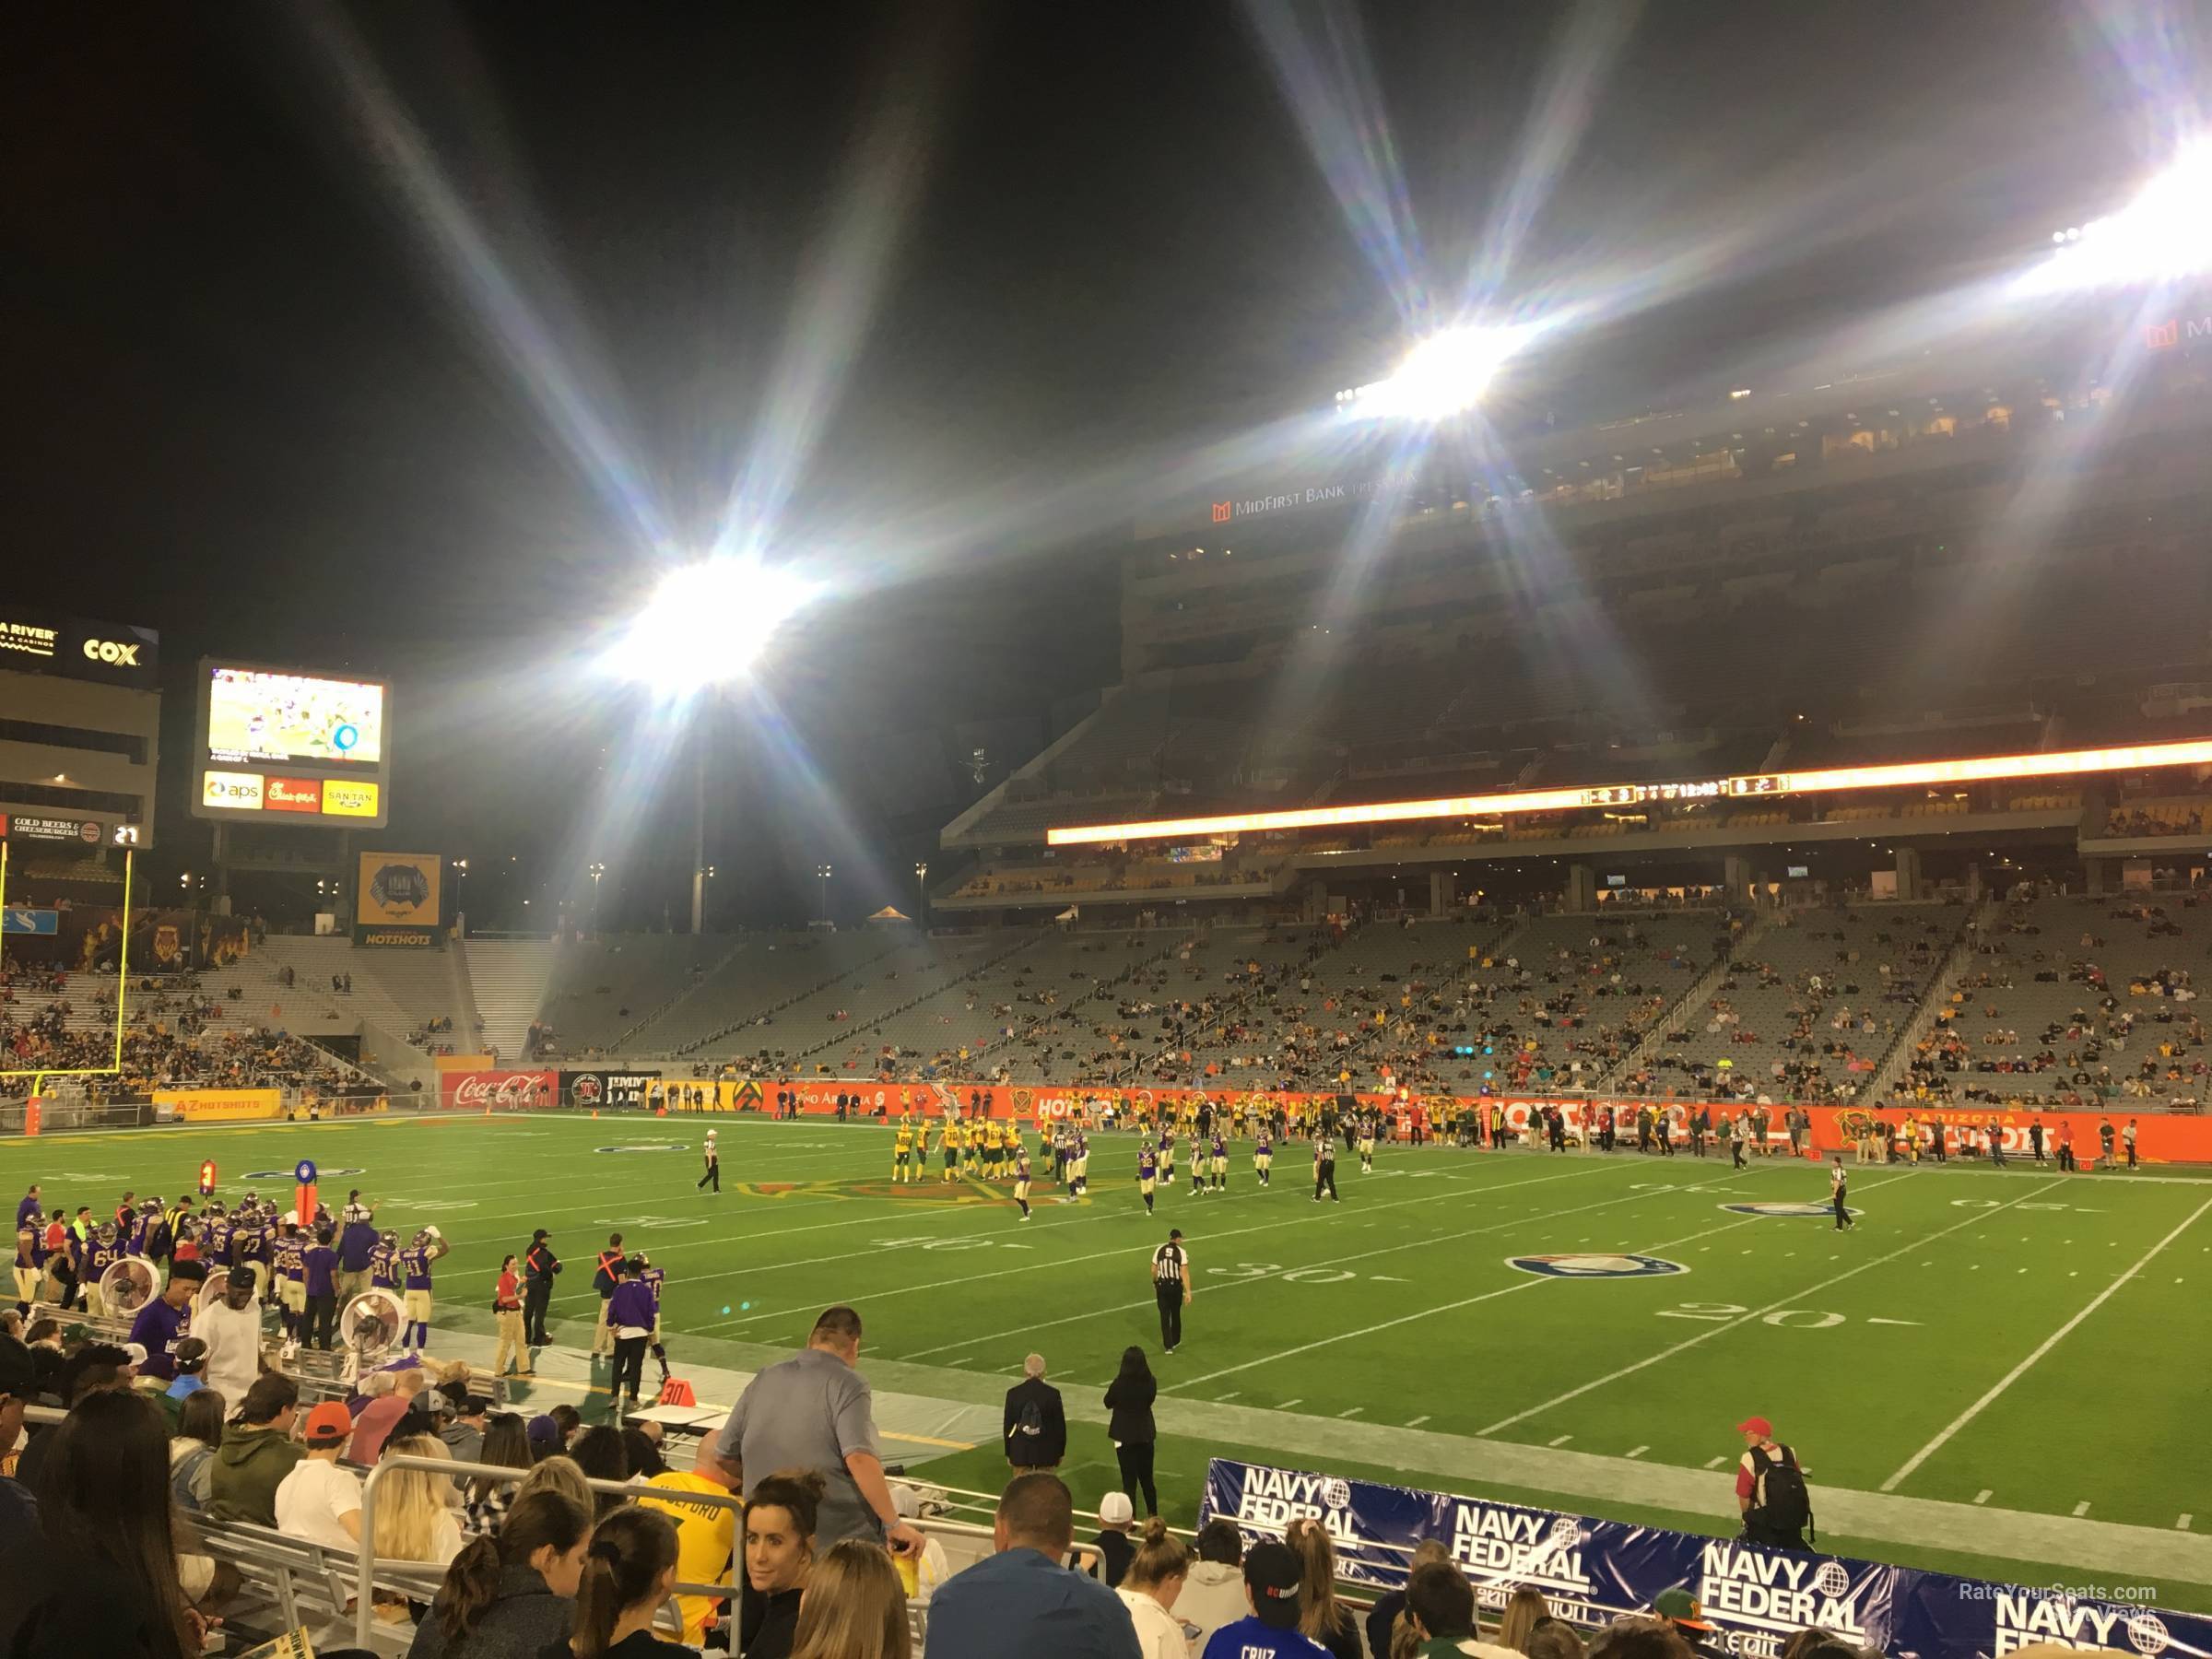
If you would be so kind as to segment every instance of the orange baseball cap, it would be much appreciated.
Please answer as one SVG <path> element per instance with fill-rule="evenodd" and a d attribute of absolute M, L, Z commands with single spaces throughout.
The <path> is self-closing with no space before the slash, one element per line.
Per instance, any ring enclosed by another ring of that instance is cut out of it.
<path fill-rule="evenodd" d="M 303 1430 L 304 1439 L 311 1444 L 330 1444 L 344 1440 L 353 1431 L 353 1419 L 344 1405 L 336 1401 L 326 1401 L 312 1407 L 307 1417 Z"/>

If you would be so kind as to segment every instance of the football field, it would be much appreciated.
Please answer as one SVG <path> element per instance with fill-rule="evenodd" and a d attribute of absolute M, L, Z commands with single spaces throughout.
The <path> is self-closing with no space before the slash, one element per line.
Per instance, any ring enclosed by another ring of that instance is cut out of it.
<path fill-rule="evenodd" d="M 125 1186 L 174 1198 L 206 1156 L 220 1161 L 221 1194 L 289 1197 L 294 1162 L 313 1157 L 333 1210 L 358 1185 L 402 1236 L 435 1221 L 453 1245 L 438 1268 L 438 1331 L 484 1333 L 496 1265 L 543 1225 L 568 1264 L 553 1314 L 579 1347 L 596 1305 L 590 1262 L 611 1229 L 667 1272 L 665 1321 L 671 1364 L 747 1371 L 801 1341 L 822 1305 L 852 1301 L 866 1322 L 863 1364 L 881 1391 L 990 1404 L 1035 1348 L 1088 1424 L 1126 1345 L 1143 1345 L 1161 1382 L 1162 1493 L 1179 1520 L 1194 1506 L 1206 1455 L 1220 1453 L 1708 1531 L 1732 1532 L 1735 1421 L 1764 1414 L 1808 1465 L 1827 1549 L 2027 1580 L 2030 1566 L 2112 1583 L 2151 1583 L 2166 1606 L 2211 1606 L 2212 1488 L 2203 1435 L 2212 1400 L 2212 1182 L 2177 1173 L 2060 1175 L 2054 1169 L 1905 1165 L 1851 1169 L 1854 1230 L 1833 1230 L 1822 1167 L 1774 1158 L 1736 1172 L 1723 1159 L 1382 1147 L 1371 1174 L 1339 1158 L 1340 1204 L 1313 1203 L 1305 1148 L 1286 1145 L 1264 1190 L 1240 1144 L 1226 1194 L 1193 1195 L 1185 1168 L 1148 1218 L 1135 1190 L 1133 1135 L 1095 1136 L 1087 1198 L 1038 1181 L 1025 1224 L 1003 1186 L 965 1179 L 892 1185 L 889 1129 L 833 1122 L 547 1115 L 58 1135 L 0 1145 L 0 1179 L 12 1197 L 38 1179 L 49 1201 L 108 1211 Z M 1197 1291 L 1177 1354 L 1162 1355 L 1147 1258 L 1171 1225 L 1184 1230 Z M 1069 1477 L 1088 1498 L 1112 1480 L 1103 1432 L 1077 1424 Z M 956 1484 L 995 1487 L 1005 1465 L 990 1441 L 926 1471 Z M 724 1192 L 695 1190 L 707 1122 L 721 1128 Z"/>

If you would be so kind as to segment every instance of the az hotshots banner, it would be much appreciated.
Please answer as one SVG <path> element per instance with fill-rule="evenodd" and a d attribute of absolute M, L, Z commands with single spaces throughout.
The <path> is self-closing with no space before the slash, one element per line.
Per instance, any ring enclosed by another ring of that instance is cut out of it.
<path fill-rule="evenodd" d="M 1687 1587 L 1716 1630 L 1714 1648 L 1753 1659 L 1775 1659 L 1792 1635 L 1815 1624 L 1875 1653 L 1931 1658 L 2000 1655 L 2039 1641 L 2177 1656 L 2212 1652 L 2212 1618 L 2114 1604 L 1807 1551 L 1794 1551 L 1320 1474 L 1214 1459 L 1208 1465 L 1200 1519 L 1230 1518 L 1250 1541 L 1279 1537 L 1294 1518 L 1318 1519 L 1334 1540 L 1342 1578 L 1378 1588 L 1403 1587 L 1409 1551 L 1425 1538 L 1441 1540 L 1477 1587 L 1478 1605 L 1494 1618 L 1519 1583 L 1541 1589 L 1554 1615 L 1588 1629 L 1650 1607 L 1662 1590 Z"/>

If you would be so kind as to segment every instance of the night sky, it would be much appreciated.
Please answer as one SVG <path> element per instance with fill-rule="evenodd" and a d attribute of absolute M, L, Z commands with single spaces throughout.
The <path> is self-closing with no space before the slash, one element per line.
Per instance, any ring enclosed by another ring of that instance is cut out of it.
<path fill-rule="evenodd" d="M 1116 679 L 1115 563 L 1159 466 L 1202 443 L 1311 406 L 1377 369 L 1495 241 L 1502 199 L 1535 134 L 1562 136 L 1503 292 L 1631 275 L 1653 248 L 1711 247 L 1631 316 L 1596 323 L 1559 354 L 1533 418 L 1626 412 L 1725 363 L 1982 271 L 2113 198 L 2156 152 L 2194 62 L 2201 12 L 2030 4 L 1533 6 L 16 6 L 0 26 L 0 359 L 6 374 L 6 571 L 11 599 L 159 629 L 182 735 L 192 661 L 205 652 L 390 672 L 398 683 L 395 843 L 529 861 L 550 882 L 575 859 L 600 752 L 633 739 L 629 709 L 577 666 L 579 646 L 630 606 L 667 549 L 710 544 L 747 464 L 802 423 L 814 440 L 777 482 L 770 545 L 779 558 L 827 547 L 850 597 L 806 618 L 763 674 L 790 728 L 774 742 L 733 712 L 717 735 L 715 855 L 743 868 L 725 918 L 761 921 L 810 902 L 818 855 L 854 873 L 841 909 L 911 890 L 911 860 L 974 793 L 954 775 L 884 788 L 884 746 L 961 755 L 979 733 L 1011 764 L 1053 731 L 1053 705 Z M 1394 161 L 1403 203 L 1378 214 L 1330 185 L 1354 152 Z M 658 921 L 660 838 L 629 848 L 635 920 Z M 163 810 L 165 855 L 201 847 L 176 765 Z M 805 421 L 774 391 L 800 365 Z"/>

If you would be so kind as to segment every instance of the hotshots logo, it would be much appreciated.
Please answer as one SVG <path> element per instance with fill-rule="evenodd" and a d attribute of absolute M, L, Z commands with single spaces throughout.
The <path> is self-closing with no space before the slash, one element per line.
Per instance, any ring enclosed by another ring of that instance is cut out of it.
<path fill-rule="evenodd" d="M 1714 1541 L 1703 1549 L 1697 1596 L 1704 1616 L 1728 1634 L 1730 1651 L 1764 1659 L 1780 1653 L 1785 1640 L 1809 1626 L 1818 1626 L 1860 1644 L 1867 1639 L 1850 1571 L 1841 1562 Z"/>

